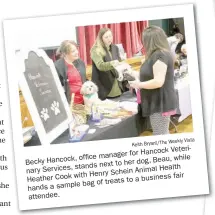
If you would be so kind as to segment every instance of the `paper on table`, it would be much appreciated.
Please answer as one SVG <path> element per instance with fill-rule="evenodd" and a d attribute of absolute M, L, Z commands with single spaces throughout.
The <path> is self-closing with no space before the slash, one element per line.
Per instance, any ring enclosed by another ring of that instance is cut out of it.
<path fill-rule="evenodd" d="M 133 111 L 131 112 L 137 113 L 138 111 L 138 103 L 134 102 L 125 101 L 121 102 L 120 103 L 120 107 L 128 111 Z"/>
<path fill-rule="evenodd" d="M 89 129 L 88 132 L 88 134 L 91 134 L 95 133 L 96 129 Z"/>

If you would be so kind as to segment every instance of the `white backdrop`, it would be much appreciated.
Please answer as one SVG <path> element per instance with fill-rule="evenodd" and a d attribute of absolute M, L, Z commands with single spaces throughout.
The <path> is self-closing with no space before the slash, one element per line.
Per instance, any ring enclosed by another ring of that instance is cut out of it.
<path fill-rule="evenodd" d="M 67 23 L 62 21 L 59 25 L 59 18 L 52 17 L 52 21 L 50 25 L 49 19 L 51 19 L 48 17 L 44 19 L 38 18 L 28 19 L 24 19 L 21 21 L 19 26 L 17 26 L 18 30 L 18 32 L 16 35 L 17 39 L 16 50 L 19 50 L 24 47 L 29 47 L 29 46 L 34 48 L 36 47 L 43 48 L 58 47 L 63 40 L 68 39 L 73 40 L 77 42 L 76 34 L 76 30 L 75 26 L 68 25 L 69 21 L 69 19 Z M 23 38 L 21 29 L 28 29 L 25 33 L 29 34 L 27 35 L 29 39 L 27 42 L 24 38 Z M 52 33 L 55 32 L 54 34 Z"/>
<path fill-rule="evenodd" d="M 174 0 L 162 0 L 162 2 L 158 0 L 144 1 L 140 0 L 126 1 L 112 1 L 110 0 L 106 2 L 97 0 L 95 1 L 90 1 L 78 0 L 75 4 L 70 0 L 55 1 L 57 0 L 47 1 L 38 0 L 33 2 L 22 0 L 17 1 L 13 0 L 9 0 L 3 2 L 0 9 L 1 19 L 7 18 L 40 16 L 60 14 L 78 13 L 83 12 L 113 10 L 125 8 L 132 8 L 189 3 L 194 3 L 196 6 L 196 11 L 197 35 L 199 55 L 199 62 L 201 82 L 204 114 L 205 118 L 206 139 L 209 141 L 210 137 L 214 91 L 214 82 L 215 74 L 213 70 L 214 60 L 214 45 L 212 43 L 215 37 L 214 29 L 214 6 L 212 0 L 203 1 L 201 0 Z M 164 215 L 204 215 L 204 197 L 187 197 L 185 198 L 180 198 L 160 200 L 144 201 L 93 206 L 78 207 L 36 211 L 29 211 L 24 214 L 76 214 L 94 214 L 138 214 L 153 215 L 157 214 Z M 9 102 L 7 88 L 6 70 L 4 56 L 4 48 L 3 39 L 0 45 L 0 64 L 1 74 L 0 72 L 1 87 L 0 91 L 1 95 L 1 100 L 4 104 L 4 107 L 0 114 L 0 118 L 5 120 L 5 128 L 7 132 L 8 145 L 0 145 L 1 154 L 8 154 L 9 170 L 5 175 L 0 175 L 0 181 L 7 178 L 7 182 L 11 184 L 10 192 L 1 192 L 0 197 L 4 194 L 4 199 L 10 198 L 12 203 L 12 207 L 7 209 L 7 213 L 15 214 L 21 214 L 17 208 L 17 196 L 15 186 L 16 184 L 15 177 L 12 141 L 10 129 L 11 129 L 10 121 Z M 38 36 L 40 42 L 42 37 L 46 35 L 41 32 Z M 4 209 L 0 208 L 0 213 L 5 215 Z M 206 215 L 215 215 L 209 211 Z"/>

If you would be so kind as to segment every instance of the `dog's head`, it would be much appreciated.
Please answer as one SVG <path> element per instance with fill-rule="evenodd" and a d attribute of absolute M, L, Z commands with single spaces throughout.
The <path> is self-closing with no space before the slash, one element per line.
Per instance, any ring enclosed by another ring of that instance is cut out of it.
<path fill-rule="evenodd" d="M 96 93 L 98 92 L 98 88 L 95 83 L 94 83 L 91 81 L 86 81 L 82 86 L 80 92 L 82 95 L 86 95 Z"/>

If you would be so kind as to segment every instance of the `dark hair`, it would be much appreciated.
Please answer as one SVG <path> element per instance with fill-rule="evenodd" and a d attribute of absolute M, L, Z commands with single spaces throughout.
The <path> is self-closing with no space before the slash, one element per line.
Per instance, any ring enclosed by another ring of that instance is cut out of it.
<path fill-rule="evenodd" d="M 145 29 L 144 30 L 142 34 L 142 39 L 144 46 L 144 47 L 146 51 L 146 58 L 148 58 L 154 51 L 159 50 L 163 50 L 170 51 L 170 48 L 168 43 L 166 34 L 163 29 L 157 26 L 150 26 Z"/>
<path fill-rule="evenodd" d="M 111 31 L 112 30 L 106 27 L 105 28 L 101 28 L 98 33 L 97 39 L 95 40 L 99 40 L 100 43 L 103 47 L 104 45 L 104 43 L 102 38 L 105 33 L 109 31 L 113 32 Z"/>
<path fill-rule="evenodd" d="M 109 31 L 112 32 L 111 29 L 110 29 L 106 27 L 105 28 L 101 28 L 98 33 L 96 40 L 92 48 L 91 47 L 91 52 L 93 48 L 96 47 L 96 52 L 102 54 L 100 55 L 105 56 L 105 54 L 106 54 L 104 49 L 105 45 L 102 38 L 105 33 Z"/>

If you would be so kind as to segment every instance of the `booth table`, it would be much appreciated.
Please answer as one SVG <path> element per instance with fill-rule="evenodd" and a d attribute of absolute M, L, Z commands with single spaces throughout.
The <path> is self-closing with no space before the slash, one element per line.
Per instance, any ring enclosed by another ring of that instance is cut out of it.
<path fill-rule="evenodd" d="M 101 128 L 99 128 L 93 124 L 90 124 L 90 129 L 96 129 L 95 133 L 91 134 L 86 134 L 81 141 L 88 141 L 103 140 L 112 139 L 123 138 L 136 137 L 140 135 L 145 129 L 147 126 L 146 127 L 147 120 L 137 113 L 131 116 L 125 118 L 120 122 L 114 125 L 111 125 L 107 127 Z M 69 130 L 67 130 L 63 133 L 50 144 L 53 144 L 68 143 L 69 141 Z M 136 100 L 136 97 L 129 91 L 128 91 L 118 98 L 112 100 L 117 101 L 132 101 Z M 36 134 L 32 136 L 31 140 L 27 142 L 24 146 L 32 146 L 41 145 L 39 138 L 37 134 Z"/>
<path fill-rule="evenodd" d="M 184 78 L 178 79 L 178 80 L 175 84 L 175 88 L 177 93 L 178 99 L 178 103 L 177 108 L 180 114 L 179 115 L 178 121 L 179 123 L 183 121 L 185 119 L 192 114 L 191 103 L 190 91 L 189 82 L 189 78 L 188 73 Z"/>
<path fill-rule="evenodd" d="M 81 141 L 90 141 L 101 140 L 114 139 L 123 138 L 136 137 L 146 130 L 151 130 L 150 122 L 148 118 L 143 118 L 140 113 L 138 113 L 133 115 L 126 118 L 122 119 L 122 121 L 114 125 L 111 125 L 107 127 L 100 128 L 94 125 L 95 124 L 90 124 L 90 129 L 96 129 L 95 133 L 91 134 L 86 134 Z M 192 114 L 190 97 L 190 93 L 188 81 L 184 80 L 180 82 L 179 81 L 176 87 L 176 92 L 178 97 L 177 112 L 176 116 L 180 117 L 177 119 L 178 123 L 179 123 Z M 51 144 L 69 143 L 69 130 L 67 130 L 54 140 Z M 113 101 L 136 101 L 136 96 L 129 91 L 117 98 L 113 99 Z M 28 142 L 23 145 L 25 146 L 32 146 L 41 145 L 38 135 L 34 134 Z"/>

